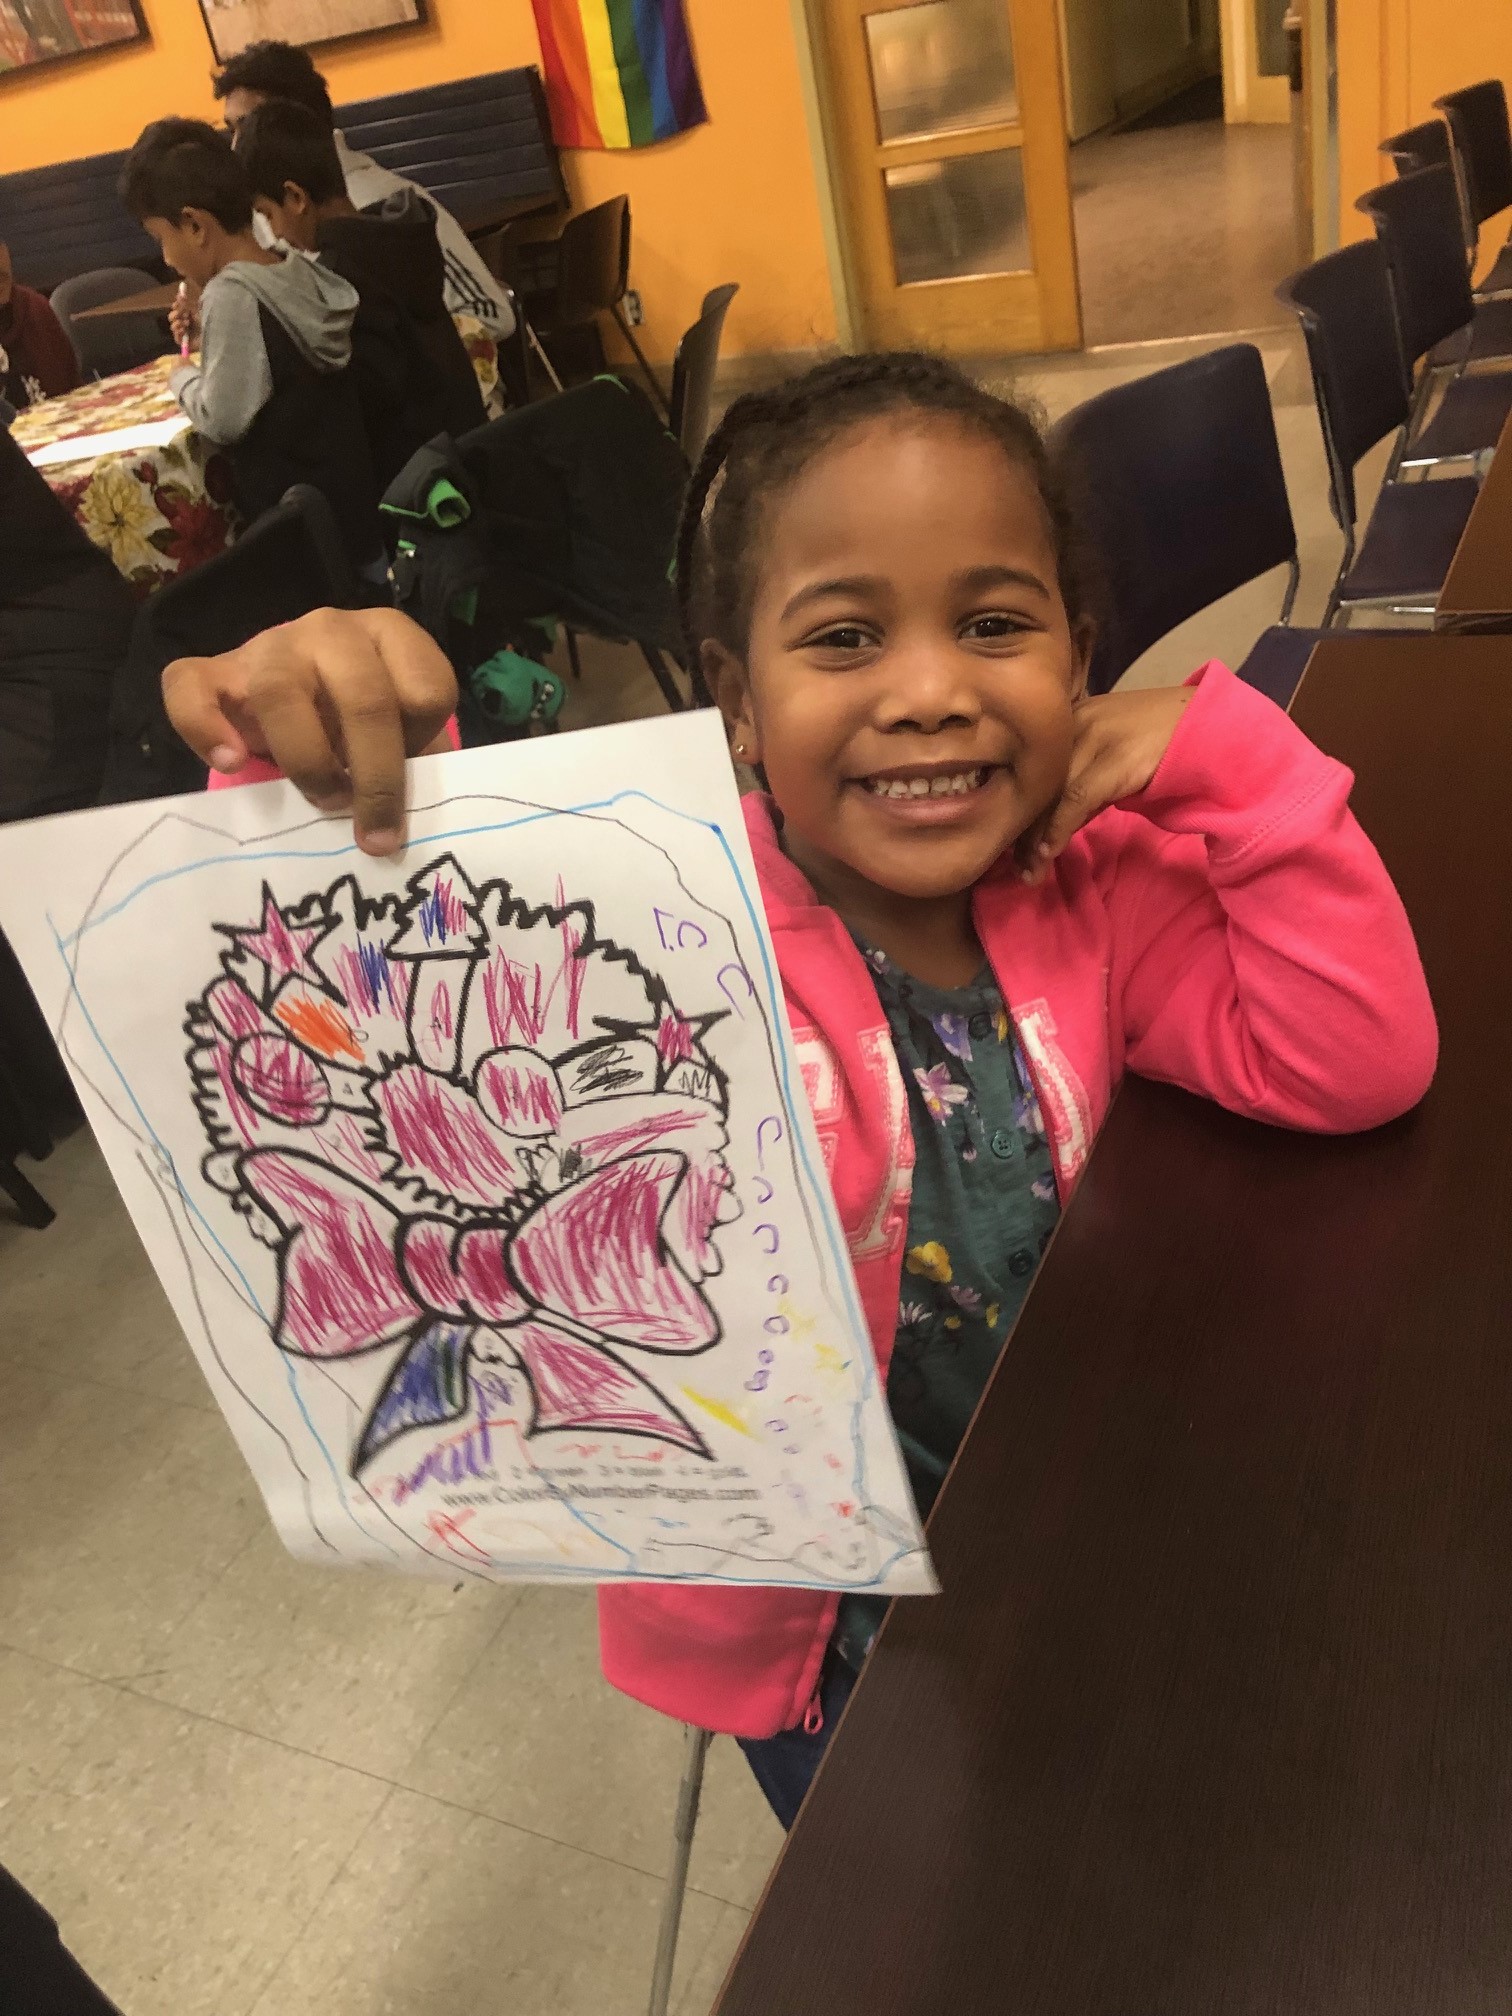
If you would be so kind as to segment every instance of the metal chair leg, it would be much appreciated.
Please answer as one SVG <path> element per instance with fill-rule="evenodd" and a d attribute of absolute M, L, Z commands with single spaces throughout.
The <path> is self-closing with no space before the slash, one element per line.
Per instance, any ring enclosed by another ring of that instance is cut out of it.
<path fill-rule="evenodd" d="M 686 711 L 688 704 L 680 693 L 660 651 L 641 642 L 639 647 L 646 662 L 656 680 L 670 712 Z"/>
<path fill-rule="evenodd" d="M 669 402 L 660 382 L 649 363 L 635 336 L 631 325 L 617 303 L 611 311 L 620 331 L 629 345 L 652 393 L 653 399 L 663 418 L 670 419 Z"/>
<path fill-rule="evenodd" d="M 710 1732 L 688 1725 L 685 1730 L 685 1753 L 674 1828 L 673 1853 L 662 1910 L 647 2016 L 666 2016 L 669 1999 L 692 1844 L 696 1826 Z"/>
<path fill-rule="evenodd" d="M 560 393 L 564 388 L 562 381 L 545 350 L 535 329 L 521 314 L 527 343 L 537 358 L 555 390 Z"/>

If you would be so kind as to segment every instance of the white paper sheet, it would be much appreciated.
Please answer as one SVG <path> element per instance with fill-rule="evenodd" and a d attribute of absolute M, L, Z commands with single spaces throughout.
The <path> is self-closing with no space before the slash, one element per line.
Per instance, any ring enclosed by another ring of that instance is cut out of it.
<path fill-rule="evenodd" d="M 51 442 L 28 452 L 27 459 L 37 468 L 97 459 L 106 455 L 124 455 L 167 445 L 189 430 L 190 423 L 185 415 L 178 413 L 161 420 Z"/>
<path fill-rule="evenodd" d="M 355 850 L 348 821 L 319 817 L 283 783 L 0 828 L 0 919 L 44 1005 L 136 1226 L 288 1547 L 310 1559 L 490 1578 L 691 1580 L 920 1592 L 935 1586 L 866 1333 L 789 1030 L 732 778 L 715 717 L 699 713 L 413 763 L 411 841 L 400 862 L 375 862 Z"/>

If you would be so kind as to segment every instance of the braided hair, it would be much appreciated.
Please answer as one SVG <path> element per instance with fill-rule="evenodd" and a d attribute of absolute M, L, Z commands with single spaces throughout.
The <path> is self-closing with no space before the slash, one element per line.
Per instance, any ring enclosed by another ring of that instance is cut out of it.
<path fill-rule="evenodd" d="M 698 665 L 701 642 L 713 637 L 738 657 L 744 657 L 755 590 L 754 559 L 761 511 L 830 443 L 860 421 L 913 411 L 946 417 L 998 444 L 1012 463 L 1027 471 L 1044 505 L 1057 562 L 1058 585 L 1072 624 L 1087 611 L 1087 595 L 1079 540 L 1062 478 L 1035 420 L 1025 408 L 982 389 L 952 364 L 930 354 L 902 351 L 837 357 L 770 390 L 742 396 L 730 405 L 692 472 L 678 528 L 674 577 L 689 666 Z"/>

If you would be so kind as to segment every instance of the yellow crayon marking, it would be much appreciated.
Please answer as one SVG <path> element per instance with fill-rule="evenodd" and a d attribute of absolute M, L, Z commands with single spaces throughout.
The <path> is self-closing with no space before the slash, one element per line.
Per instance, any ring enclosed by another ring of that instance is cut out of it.
<path fill-rule="evenodd" d="M 703 1409 L 714 1418 L 748 1437 L 752 1437 L 752 1431 L 741 1414 L 723 1402 L 702 1394 L 684 1385 L 681 1390 L 685 1397 Z"/>

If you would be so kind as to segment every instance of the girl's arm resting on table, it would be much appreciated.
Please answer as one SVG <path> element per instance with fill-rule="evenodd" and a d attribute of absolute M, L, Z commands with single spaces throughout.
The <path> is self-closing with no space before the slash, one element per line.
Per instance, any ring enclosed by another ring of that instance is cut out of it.
<path fill-rule="evenodd" d="M 1149 786 L 1122 805 L 1128 815 L 1108 892 L 1115 946 L 1109 1010 L 1122 1016 L 1128 1067 L 1213 1098 L 1232 1109 L 1296 1128 L 1345 1133 L 1381 1124 L 1416 1105 L 1432 1080 L 1438 1037 L 1431 1000 L 1406 912 L 1377 854 L 1347 808 L 1352 774 L 1313 746 L 1281 711 L 1220 668 L 1207 670 Z"/>

